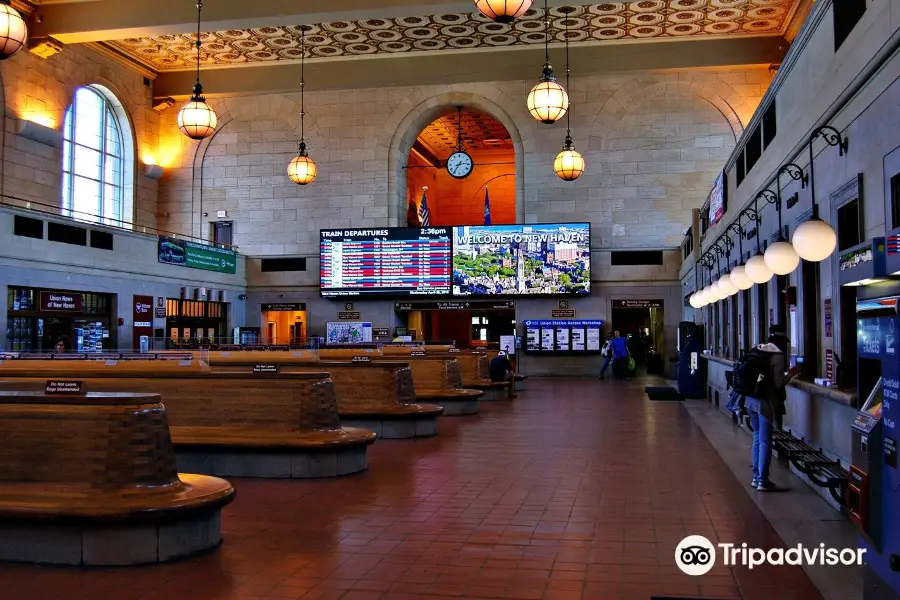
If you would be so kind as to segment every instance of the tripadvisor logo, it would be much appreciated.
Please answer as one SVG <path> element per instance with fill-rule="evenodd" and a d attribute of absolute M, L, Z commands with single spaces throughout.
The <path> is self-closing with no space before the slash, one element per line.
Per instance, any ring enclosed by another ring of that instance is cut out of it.
<path fill-rule="evenodd" d="M 790 565 L 795 566 L 813 566 L 862 565 L 866 548 L 826 548 L 824 544 L 811 548 L 800 545 L 789 548 L 775 548 L 767 550 L 749 547 L 745 542 L 739 546 L 728 543 L 721 543 L 715 546 L 706 537 L 694 535 L 685 538 L 676 546 L 675 557 L 677 566 L 687 575 L 698 576 L 708 573 L 715 566 L 718 550 L 724 566 L 744 566 L 750 569 L 766 564 L 776 566 Z"/>

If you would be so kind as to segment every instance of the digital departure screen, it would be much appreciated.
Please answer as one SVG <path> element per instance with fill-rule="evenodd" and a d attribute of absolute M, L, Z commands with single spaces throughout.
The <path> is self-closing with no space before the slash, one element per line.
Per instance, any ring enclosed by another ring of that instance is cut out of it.
<path fill-rule="evenodd" d="M 401 228 L 322 230 L 320 234 L 320 294 L 326 297 L 392 295 L 449 295 L 450 291 L 452 227 L 427 227 L 423 228 Z"/>

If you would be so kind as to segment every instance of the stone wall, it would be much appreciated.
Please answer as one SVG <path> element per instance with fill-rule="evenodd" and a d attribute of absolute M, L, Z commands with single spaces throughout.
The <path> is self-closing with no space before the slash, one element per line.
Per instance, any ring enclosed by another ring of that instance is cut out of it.
<path fill-rule="evenodd" d="M 516 217 L 519 222 L 592 221 L 596 248 L 677 248 L 694 209 L 702 202 L 771 78 L 765 68 L 742 68 L 728 71 L 692 70 L 653 73 L 647 72 L 572 79 L 572 130 L 576 145 L 588 161 L 586 174 L 574 184 L 559 181 L 551 164 L 565 137 L 565 122 L 550 126 L 535 123 L 524 107 L 531 81 L 315 92 L 314 82 L 308 82 L 306 140 L 320 170 L 316 183 L 300 188 L 289 181 L 284 170 L 299 142 L 299 94 L 246 96 L 212 100 L 221 123 L 215 136 L 198 144 L 184 140 L 175 127 L 176 110 L 171 109 L 162 115 L 159 153 L 169 168 L 160 188 L 160 223 L 168 230 L 207 236 L 210 216 L 223 209 L 235 215 L 235 243 L 248 255 L 316 255 L 319 228 L 403 225 L 408 201 L 406 164 L 410 147 L 421 129 L 448 108 L 461 104 L 490 113 L 509 130 L 516 150 Z"/>

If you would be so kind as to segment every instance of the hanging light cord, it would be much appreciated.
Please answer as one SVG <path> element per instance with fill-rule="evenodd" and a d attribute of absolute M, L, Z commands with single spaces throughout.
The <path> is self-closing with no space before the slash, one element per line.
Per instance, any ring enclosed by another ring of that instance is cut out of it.
<path fill-rule="evenodd" d="M 461 122 L 461 118 L 462 106 L 457 106 L 458 114 L 458 131 L 457 150 L 462 152 L 462 135 Z"/>
<path fill-rule="evenodd" d="M 195 90 L 195 94 L 201 93 L 196 89 L 200 87 L 200 74 L 201 52 L 201 24 L 202 0 L 198 0 L 197 5 L 198 14 L 197 23 L 197 38 L 196 42 L 197 56 L 196 85 Z"/>
<path fill-rule="evenodd" d="M 301 26 L 301 80 L 300 84 L 301 90 L 301 148 L 304 144 L 305 126 L 304 127 L 305 109 L 305 26 Z"/>
<path fill-rule="evenodd" d="M 567 13 L 564 17 L 565 54 L 566 66 L 565 72 L 566 76 L 566 90 L 569 95 L 569 105 L 566 113 L 567 123 L 567 132 L 566 141 L 567 143 L 571 142 L 570 127 L 570 119 L 572 108 L 571 96 L 570 79 L 569 48 L 568 25 L 569 17 Z"/>
<path fill-rule="evenodd" d="M 548 1 L 546 0 L 544 1 L 545 13 L 545 64 L 549 64 L 549 49 L 550 27 L 549 11 L 548 6 Z"/>

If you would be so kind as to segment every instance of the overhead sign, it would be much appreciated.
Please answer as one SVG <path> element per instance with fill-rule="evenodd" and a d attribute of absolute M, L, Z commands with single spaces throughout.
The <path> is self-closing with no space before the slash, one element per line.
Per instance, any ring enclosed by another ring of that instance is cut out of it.
<path fill-rule="evenodd" d="M 725 175 L 723 171 L 715 180 L 709 196 L 708 226 L 711 227 L 717 223 L 725 215 L 726 209 L 726 198 Z"/>
<path fill-rule="evenodd" d="M 46 311 L 69 312 L 82 312 L 83 300 L 83 295 L 79 293 L 64 292 L 56 291 L 40 291 L 40 302 L 41 310 Z"/>
<path fill-rule="evenodd" d="M 543 328 L 562 327 L 602 327 L 604 321 L 600 320 L 527 320 L 523 322 L 525 327 L 539 327 Z"/>
<path fill-rule="evenodd" d="M 195 243 L 174 238 L 160 236 L 158 240 L 158 262 L 198 269 L 232 274 L 236 273 L 236 252 L 232 250 L 214 246 Z"/>
<path fill-rule="evenodd" d="M 612 300 L 612 308 L 616 309 L 627 308 L 643 309 L 652 308 L 663 308 L 663 300 L 659 299 L 631 299 L 627 300 Z"/>
<path fill-rule="evenodd" d="M 261 305 L 261 312 L 289 312 L 306 311 L 306 303 L 268 303 Z"/>
<path fill-rule="evenodd" d="M 395 302 L 395 311 L 445 310 L 515 310 L 515 301 L 510 300 L 508 301 L 494 301 L 480 302 L 476 301 L 446 302 Z"/>
<path fill-rule="evenodd" d="M 390 332 L 389 328 L 373 328 L 373 336 L 379 337 L 383 337 L 390 336 Z"/>

